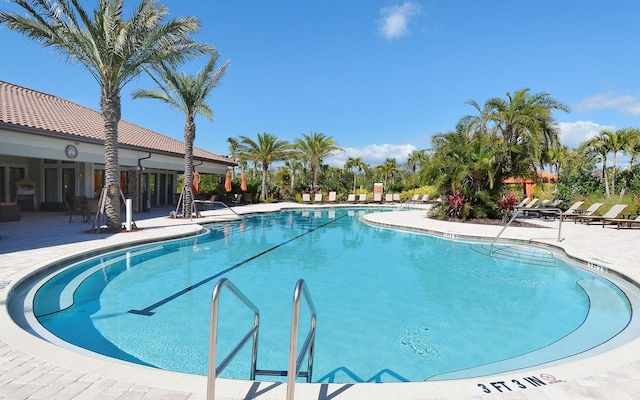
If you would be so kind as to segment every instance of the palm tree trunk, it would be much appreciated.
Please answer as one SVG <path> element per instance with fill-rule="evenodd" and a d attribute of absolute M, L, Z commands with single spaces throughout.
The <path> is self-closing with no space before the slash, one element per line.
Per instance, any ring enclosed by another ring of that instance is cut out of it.
<path fill-rule="evenodd" d="M 194 198 L 193 193 L 193 146 L 195 138 L 195 132 L 196 128 L 193 115 L 187 115 L 185 122 L 184 130 L 185 148 L 185 152 L 184 161 L 185 165 L 184 174 L 183 206 L 183 218 L 190 218 L 191 216 L 193 202 Z"/>
<path fill-rule="evenodd" d="M 105 204 L 105 214 L 107 218 L 107 228 L 111 230 L 117 230 L 121 229 L 122 222 L 120 208 L 121 204 L 120 199 L 120 177 L 118 147 L 118 124 L 121 117 L 121 111 L 120 94 L 119 89 L 113 88 L 102 87 L 100 100 L 101 108 L 101 113 L 104 119 L 105 135 L 104 143 L 105 151 L 105 186 L 107 189 L 107 194 Z"/>
<path fill-rule="evenodd" d="M 612 171 L 611 188 L 611 192 L 614 196 L 616 193 L 615 189 L 616 169 L 616 153 L 614 150 L 612 164 Z"/>
<path fill-rule="evenodd" d="M 267 189 L 267 185 L 266 183 L 268 171 L 268 164 L 264 163 L 263 162 L 262 181 L 262 198 L 265 203 L 268 199 L 267 194 L 268 196 Z"/>

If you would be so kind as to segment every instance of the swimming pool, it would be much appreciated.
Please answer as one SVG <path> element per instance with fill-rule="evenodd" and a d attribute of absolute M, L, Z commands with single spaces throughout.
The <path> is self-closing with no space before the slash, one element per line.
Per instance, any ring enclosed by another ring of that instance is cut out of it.
<path fill-rule="evenodd" d="M 106 255 L 79 264 L 47 281 L 34 300 L 34 309 L 44 327 L 73 344 L 104 354 L 162 368 L 204 374 L 206 369 L 209 300 L 214 283 L 223 275 L 231 280 L 262 310 L 258 364 L 261 369 L 283 369 L 286 365 L 292 290 L 298 278 L 305 278 L 319 313 L 314 382 L 397 381 L 455 378 L 511 370 L 567 357 L 598 345 L 620 332 L 630 320 L 630 308 L 625 296 L 612 283 L 589 272 L 566 265 L 545 250 L 530 248 L 517 249 L 516 263 L 510 249 L 501 249 L 499 257 L 490 257 L 480 244 L 445 240 L 426 235 L 372 227 L 358 222 L 361 210 L 293 211 L 252 217 L 247 221 L 214 226 L 207 237 L 152 245 Z M 221 331 L 232 337 L 245 332 L 252 317 L 243 314 L 244 308 L 221 304 Z M 245 378 L 249 373 L 246 353 L 231 365 L 224 375 Z M 234 339 L 220 346 L 222 355 L 238 340 Z"/>

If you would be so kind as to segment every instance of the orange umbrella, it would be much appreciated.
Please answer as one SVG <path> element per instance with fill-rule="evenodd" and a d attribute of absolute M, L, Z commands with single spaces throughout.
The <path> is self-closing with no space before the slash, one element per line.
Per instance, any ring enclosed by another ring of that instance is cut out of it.
<path fill-rule="evenodd" d="M 193 176 L 193 188 L 194 194 L 199 194 L 200 192 L 200 183 L 199 174 L 197 170 L 195 170 Z"/>
<path fill-rule="evenodd" d="M 241 182 L 241 189 L 242 191 L 246 191 L 247 190 L 246 173 L 242 173 Z"/>
<path fill-rule="evenodd" d="M 232 190 L 231 179 L 231 175 L 230 171 L 227 171 L 225 179 L 225 191 L 227 192 L 231 192 Z"/>

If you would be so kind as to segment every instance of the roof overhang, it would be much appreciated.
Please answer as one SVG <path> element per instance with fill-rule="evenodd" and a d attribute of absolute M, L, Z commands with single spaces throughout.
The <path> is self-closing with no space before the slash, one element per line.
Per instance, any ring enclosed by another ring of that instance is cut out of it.
<path fill-rule="evenodd" d="M 48 132 L 33 128 L 22 127 L 17 130 L 15 125 L 0 123 L 0 134 L 1 138 L 0 155 L 61 160 L 104 164 L 105 160 L 104 145 L 101 141 L 77 137 L 73 135 Z M 180 171 L 184 171 L 184 155 L 141 148 L 137 148 L 133 146 L 120 145 L 118 149 L 119 164 L 122 169 L 128 169 L 137 168 L 139 164 L 146 168 Z M 194 157 L 194 163 L 198 168 L 198 172 L 212 174 L 225 174 L 228 167 L 237 164 L 231 160 L 225 162 Z M 65 150 L 68 145 L 74 145 L 78 151 L 77 157 L 71 159 L 66 156 Z"/>

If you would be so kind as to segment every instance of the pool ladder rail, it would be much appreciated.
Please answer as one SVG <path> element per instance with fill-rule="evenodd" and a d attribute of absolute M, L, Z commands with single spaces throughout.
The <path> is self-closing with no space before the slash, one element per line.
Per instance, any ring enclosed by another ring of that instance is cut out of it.
<path fill-rule="evenodd" d="M 288 370 L 263 370 L 257 369 L 257 352 L 259 321 L 259 309 L 235 286 L 226 277 L 216 283 L 213 291 L 211 305 L 211 327 L 210 332 L 207 389 L 207 400 L 215 400 L 215 379 L 223 371 L 250 339 L 252 339 L 252 350 L 250 379 L 255 380 L 256 375 L 269 376 L 287 376 L 287 400 L 294 400 L 296 377 L 306 378 L 306 382 L 311 382 L 315 342 L 316 320 L 316 311 L 306 284 L 303 279 L 298 280 L 294 292 L 292 310 Z M 217 339 L 218 329 L 219 299 L 223 288 L 228 289 L 254 313 L 254 322 L 253 326 L 240 341 L 221 362 L 220 365 L 216 366 Z M 310 329 L 297 357 L 296 352 L 298 345 L 299 322 L 300 316 L 300 304 L 302 295 L 306 301 L 311 313 Z M 299 371 L 307 352 L 307 371 Z"/>
<path fill-rule="evenodd" d="M 502 234 L 507 228 L 516 218 L 520 213 L 524 213 L 526 211 L 530 211 L 532 208 L 523 207 L 516 210 L 515 211 L 511 219 L 505 225 L 495 237 L 492 241 L 490 249 L 490 254 L 493 255 L 494 251 L 494 246 Z M 558 212 L 559 218 L 560 220 L 558 228 L 558 234 L 557 241 L 560 242 L 564 239 L 561 236 L 561 230 L 563 218 L 563 212 L 560 208 L 552 207 L 545 207 L 541 210 L 549 211 L 553 211 Z"/>

